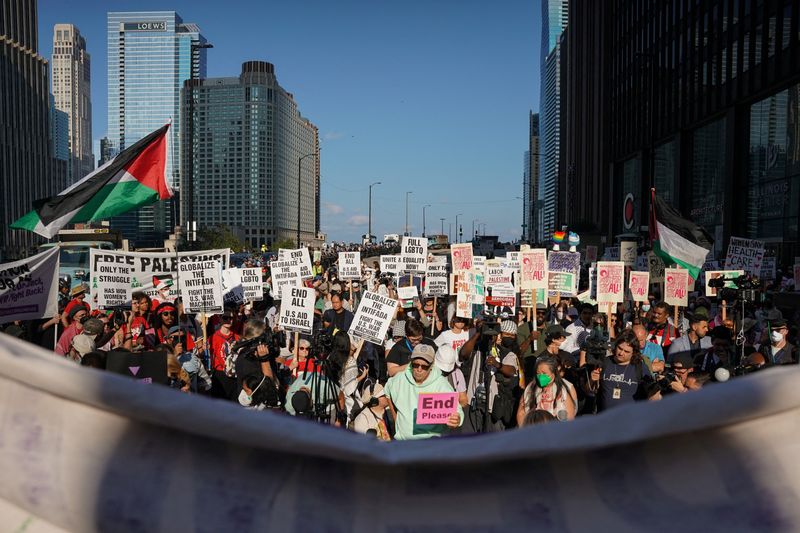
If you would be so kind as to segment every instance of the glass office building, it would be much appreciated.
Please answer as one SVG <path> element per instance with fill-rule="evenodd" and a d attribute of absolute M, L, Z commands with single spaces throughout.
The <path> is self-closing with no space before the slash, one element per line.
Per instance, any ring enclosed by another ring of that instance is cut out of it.
<path fill-rule="evenodd" d="M 185 23 L 175 11 L 156 11 L 151 12 L 110 12 L 107 19 L 108 67 L 108 141 L 118 153 L 167 122 L 172 121 L 169 143 L 169 155 L 166 172 L 169 184 L 176 190 L 180 181 L 180 92 L 184 81 L 191 78 L 203 78 L 206 74 L 206 49 L 192 47 L 206 42 L 196 24 Z M 167 236 L 177 223 L 172 200 L 145 207 L 112 220 L 112 225 L 139 246 L 147 245 L 155 246 Z"/>

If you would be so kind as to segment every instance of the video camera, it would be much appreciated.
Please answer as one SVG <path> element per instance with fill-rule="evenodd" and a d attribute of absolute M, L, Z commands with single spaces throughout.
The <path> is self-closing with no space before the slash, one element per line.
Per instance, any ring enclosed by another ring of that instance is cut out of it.
<path fill-rule="evenodd" d="M 281 344 L 280 339 L 280 335 L 274 334 L 269 330 L 265 330 L 262 334 L 257 337 L 250 339 L 241 340 L 235 343 L 232 347 L 233 350 L 238 352 L 240 356 L 252 357 L 261 362 L 266 360 L 273 359 L 280 353 Z M 264 358 L 256 356 L 256 348 L 262 344 L 268 346 L 268 354 Z"/>
<path fill-rule="evenodd" d="M 730 278 L 720 277 L 712 279 L 708 281 L 708 287 L 717 289 L 717 296 L 719 299 L 731 302 L 735 300 L 755 301 L 759 300 L 758 295 L 762 287 L 760 280 L 756 277 L 749 274 Z M 734 283 L 738 288 L 725 287 L 725 283 Z"/>

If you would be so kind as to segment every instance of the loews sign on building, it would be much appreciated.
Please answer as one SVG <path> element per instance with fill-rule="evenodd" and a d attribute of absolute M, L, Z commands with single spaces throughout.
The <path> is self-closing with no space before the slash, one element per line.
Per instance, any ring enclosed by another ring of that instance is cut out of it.
<path fill-rule="evenodd" d="M 124 31 L 167 31 L 167 25 L 166 21 L 155 22 L 151 21 L 147 21 L 145 22 L 128 22 L 124 23 L 123 27 Z"/>

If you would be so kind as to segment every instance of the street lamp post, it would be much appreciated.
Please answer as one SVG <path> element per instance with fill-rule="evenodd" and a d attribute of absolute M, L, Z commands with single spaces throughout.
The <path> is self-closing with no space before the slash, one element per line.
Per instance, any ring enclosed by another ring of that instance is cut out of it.
<path fill-rule="evenodd" d="M 412 194 L 412 191 L 407 191 L 406 194 L 406 200 L 405 221 L 405 230 L 404 235 L 407 236 L 409 235 L 408 228 L 408 213 L 409 199 L 409 195 Z"/>
<path fill-rule="evenodd" d="M 476 235 L 475 227 L 475 223 L 478 222 L 478 219 L 473 219 L 472 222 L 472 231 L 471 238 L 473 238 L 474 239 Z"/>
<path fill-rule="evenodd" d="M 301 245 L 300 237 L 301 229 L 301 164 L 304 159 L 315 156 L 317 153 L 310 153 L 302 156 L 298 158 L 298 185 L 297 200 L 298 204 L 297 209 L 297 248 L 299 249 Z"/>
<path fill-rule="evenodd" d="M 440 218 L 441 224 L 441 234 L 444 235 L 444 222 L 445 218 Z"/>
<path fill-rule="evenodd" d="M 458 228 L 459 228 L 458 223 L 458 217 L 463 215 L 463 213 L 460 213 L 455 216 L 455 223 L 456 231 L 457 235 L 459 231 Z M 460 242 L 460 239 L 457 238 L 457 242 L 461 243 Z M 458 235 L 457 236 L 458 238 Z"/>
<path fill-rule="evenodd" d="M 367 237 L 371 245 L 372 242 L 371 223 L 371 206 L 372 188 L 373 186 L 381 184 L 381 182 L 375 182 L 369 185 L 369 191 L 368 224 L 368 233 Z"/>
<path fill-rule="evenodd" d="M 423 228 L 422 237 L 426 237 L 426 225 L 425 210 L 427 207 L 431 207 L 431 204 L 427 204 L 423 206 Z"/>
<path fill-rule="evenodd" d="M 187 168 L 188 179 L 186 180 L 187 190 L 183 191 L 186 202 L 186 218 L 185 222 L 186 226 L 187 237 L 190 242 L 196 240 L 194 209 L 194 167 L 193 163 L 194 151 L 194 101 L 195 97 L 194 84 L 194 69 L 192 69 L 190 81 L 189 108 L 188 116 L 189 118 L 188 131 L 189 129 L 188 142 L 189 148 L 187 156 L 188 161 Z M 209 43 L 192 43 L 190 46 L 190 61 L 192 61 L 196 50 L 213 48 L 213 44 Z"/>

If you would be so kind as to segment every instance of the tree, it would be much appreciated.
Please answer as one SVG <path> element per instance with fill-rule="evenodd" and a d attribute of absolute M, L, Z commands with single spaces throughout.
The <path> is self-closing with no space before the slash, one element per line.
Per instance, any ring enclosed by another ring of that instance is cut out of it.
<path fill-rule="evenodd" d="M 216 249 L 229 248 L 234 252 L 249 251 L 249 246 L 232 232 L 233 231 L 225 225 L 218 225 L 210 227 L 203 227 L 198 231 L 197 246 L 195 249 Z"/>
<path fill-rule="evenodd" d="M 271 248 L 275 251 L 282 248 L 287 249 L 295 249 L 296 242 L 291 239 L 287 238 L 280 241 L 274 242 Z"/>

